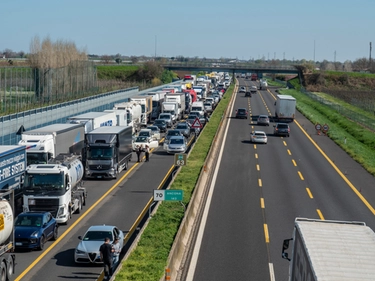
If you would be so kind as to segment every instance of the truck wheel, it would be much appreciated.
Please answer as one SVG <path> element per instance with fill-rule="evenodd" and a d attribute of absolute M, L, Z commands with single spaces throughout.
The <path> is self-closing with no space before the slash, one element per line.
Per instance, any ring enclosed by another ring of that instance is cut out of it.
<path fill-rule="evenodd" d="M 14 261 L 12 257 L 9 257 L 8 260 L 8 266 L 7 268 L 8 278 L 12 276 L 14 273 Z"/>
<path fill-rule="evenodd" d="M 38 248 L 39 250 L 43 250 L 44 249 L 44 245 L 46 241 L 45 242 L 45 238 L 43 234 L 40 239 L 39 247 Z"/>
<path fill-rule="evenodd" d="M 80 214 L 82 207 L 82 200 L 80 196 L 78 199 L 78 208 L 76 210 L 76 214 Z"/>
<path fill-rule="evenodd" d="M 58 236 L 58 227 L 56 224 L 53 235 L 52 240 L 57 240 Z"/>
<path fill-rule="evenodd" d="M 3 262 L 1 262 L 0 275 L 0 281 L 7 281 L 7 278 L 6 274 L 7 275 L 5 263 Z"/>
<path fill-rule="evenodd" d="M 128 162 L 127 160 L 124 166 L 124 170 L 128 170 Z"/>

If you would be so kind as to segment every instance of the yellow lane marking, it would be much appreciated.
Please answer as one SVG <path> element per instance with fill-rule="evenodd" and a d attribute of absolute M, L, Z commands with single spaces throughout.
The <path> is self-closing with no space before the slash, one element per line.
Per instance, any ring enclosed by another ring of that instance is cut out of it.
<path fill-rule="evenodd" d="M 259 154 L 255 153 L 255 158 L 258 159 L 258 155 Z"/>
<path fill-rule="evenodd" d="M 295 120 L 295 122 L 297 125 L 306 136 L 317 149 L 323 156 L 328 162 L 348 185 L 353 191 L 367 207 L 372 213 L 374 216 L 375 214 L 375 210 L 370 204 L 364 197 L 347 178 L 338 168 L 332 161 L 322 150 L 315 142 L 306 132 L 299 123 Z"/>
<path fill-rule="evenodd" d="M 284 146 L 287 146 L 287 144 L 284 140 L 283 142 Z"/>
<path fill-rule="evenodd" d="M 291 155 L 293 154 L 291 152 L 288 148 L 287 150 L 288 154 Z"/>
<path fill-rule="evenodd" d="M 269 243 L 269 237 L 268 228 L 267 224 L 264 224 L 264 228 L 265 238 L 265 242 L 268 243 Z"/>
<path fill-rule="evenodd" d="M 258 179 L 258 183 L 259 187 L 262 187 L 262 180 L 260 179 Z"/>
<path fill-rule="evenodd" d="M 257 171 L 260 171 L 260 165 L 258 163 L 256 166 Z"/>
<path fill-rule="evenodd" d="M 260 204 L 262 209 L 266 208 L 265 207 L 264 198 L 260 198 Z"/>
<path fill-rule="evenodd" d="M 299 170 L 298 173 L 300 177 L 301 180 L 304 180 L 304 178 L 301 172 Z"/>
<path fill-rule="evenodd" d="M 325 219 L 322 213 L 319 209 L 315 210 L 317 211 L 318 215 L 321 220 L 325 220 Z"/>
<path fill-rule="evenodd" d="M 298 166 L 297 165 L 294 159 L 292 159 L 292 162 L 294 166 Z"/>
<path fill-rule="evenodd" d="M 313 199 L 313 196 L 309 188 L 306 188 L 306 190 L 310 198 Z"/>

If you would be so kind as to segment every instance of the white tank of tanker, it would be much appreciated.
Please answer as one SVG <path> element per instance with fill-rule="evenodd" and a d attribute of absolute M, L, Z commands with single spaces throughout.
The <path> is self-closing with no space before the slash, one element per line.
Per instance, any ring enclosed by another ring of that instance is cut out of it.
<path fill-rule="evenodd" d="M 13 211 L 11 206 L 7 200 L 4 199 L 0 201 L 0 245 L 2 245 L 7 242 L 11 234 L 12 234 L 14 222 Z"/>
<path fill-rule="evenodd" d="M 74 155 L 72 156 L 66 156 L 62 154 L 57 157 L 50 164 L 46 164 L 45 166 L 51 166 L 51 164 L 56 164 L 56 166 L 51 169 L 50 167 L 47 169 L 46 167 L 46 173 L 59 173 L 62 167 L 66 167 L 70 176 L 71 180 L 70 185 L 71 183 L 71 187 L 76 187 L 78 183 L 82 180 L 84 171 L 82 162 L 80 161 L 78 157 Z M 30 165 L 26 172 L 33 173 L 37 173 L 35 172 L 43 173 L 44 165 Z"/>

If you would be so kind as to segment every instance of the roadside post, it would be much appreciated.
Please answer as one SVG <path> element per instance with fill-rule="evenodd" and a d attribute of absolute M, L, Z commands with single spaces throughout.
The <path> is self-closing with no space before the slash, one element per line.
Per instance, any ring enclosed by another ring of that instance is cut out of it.
<path fill-rule="evenodd" d="M 329 127 L 328 124 L 324 124 L 322 128 L 322 130 L 325 136 L 327 136 L 327 132 L 329 131 Z"/>
<path fill-rule="evenodd" d="M 318 135 L 322 134 L 321 133 L 321 127 L 322 127 L 318 122 L 315 126 L 315 128 L 317 132 Z"/>
<path fill-rule="evenodd" d="M 187 163 L 187 154 L 183 153 L 184 154 L 180 154 L 176 153 L 174 156 L 174 165 L 177 166 L 185 166 Z"/>

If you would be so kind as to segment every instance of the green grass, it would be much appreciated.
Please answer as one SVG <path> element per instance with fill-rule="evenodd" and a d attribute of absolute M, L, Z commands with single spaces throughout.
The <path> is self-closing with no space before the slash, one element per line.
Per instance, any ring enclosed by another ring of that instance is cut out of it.
<path fill-rule="evenodd" d="M 352 72 L 333 71 L 332 71 L 324 71 L 323 73 L 327 74 L 327 75 L 339 77 L 344 75 L 349 77 L 358 78 L 375 78 L 375 74 L 368 73 Z"/>
<path fill-rule="evenodd" d="M 179 227 L 184 215 L 184 211 L 181 205 L 176 202 L 165 202 L 161 203 L 156 213 L 149 222 L 140 239 L 139 243 L 127 260 L 123 262 L 122 269 L 116 276 L 116 280 L 156 281 L 162 278 L 167 262 L 168 256 Z M 233 83 L 215 110 L 196 143 L 187 161 L 187 166 L 182 167 L 172 184 L 171 189 L 180 189 L 184 191 L 184 204 L 188 205 L 204 163 L 219 125 L 222 119 L 222 116 L 229 103 L 234 87 Z"/>
<path fill-rule="evenodd" d="M 355 122 L 348 119 L 329 107 L 314 100 L 302 93 L 295 90 L 285 90 L 285 89 L 278 92 L 291 95 L 297 99 L 297 109 L 313 123 L 328 124 L 330 129 L 327 135 L 356 161 L 362 165 L 368 172 L 375 176 L 375 134 L 367 129 L 362 127 Z M 349 108 L 353 107 L 352 106 L 341 101 L 340 104 Z M 369 114 L 366 112 L 356 108 L 357 112 L 361 112 L 364 114 Z"/>
<path fill-rule="evenodd" d="M 139 68 L 139 66 L 131 65 L 99 65 L 101 66 L 97 66 L 97 71 L 98 79 L 107 79 L 105 80 L 117 79 L 124 80 L 130 77 L 136 73 Z"/>

